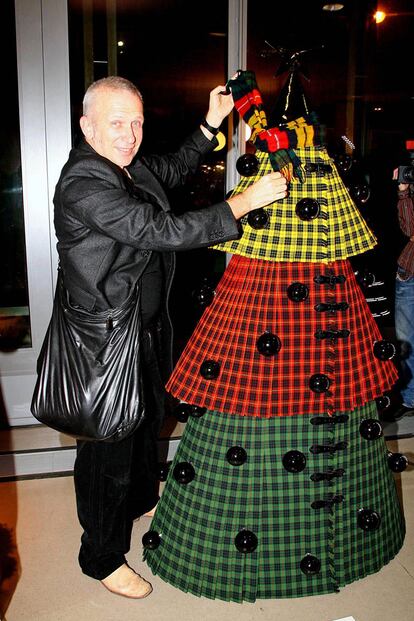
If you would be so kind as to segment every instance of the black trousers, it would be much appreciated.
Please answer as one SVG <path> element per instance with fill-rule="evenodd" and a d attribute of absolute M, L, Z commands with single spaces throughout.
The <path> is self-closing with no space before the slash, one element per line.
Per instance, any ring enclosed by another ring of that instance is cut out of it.
<path fill-rule="evenodd" d="M 78 517 L 83 530 L 79 555 L 79 562 L 83 572 L 91 577 L 101 580 L 125 563 L 125 554 L 129 552 L 133 520 L 153 508 L 159 499 L 159 484 L 157 476 L 158 455 L 157 450 L 157 442 L 165 411 L 165 391 L 153 345 L 153 335 L 150 329 L 143 332 L 143 373 L 146 408 L 146 418 L 134 434 L 119 442 L 95 442 L 77 441 L 77 455 L 74 467 L 74 478 Z"/>

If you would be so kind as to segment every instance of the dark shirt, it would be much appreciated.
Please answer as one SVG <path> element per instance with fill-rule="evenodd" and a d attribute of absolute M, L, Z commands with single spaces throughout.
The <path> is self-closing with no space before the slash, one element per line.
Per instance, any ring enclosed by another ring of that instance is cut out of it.
<path fill-rule="evenodd" d="M 164 280 L 161 259 L 159 253 L 153 252 L 150 260 L 141 278 L 141 306 L 142 322 L 143 328 L 148 328 L 154 321 L 160 312 L 164 293 Z"/>

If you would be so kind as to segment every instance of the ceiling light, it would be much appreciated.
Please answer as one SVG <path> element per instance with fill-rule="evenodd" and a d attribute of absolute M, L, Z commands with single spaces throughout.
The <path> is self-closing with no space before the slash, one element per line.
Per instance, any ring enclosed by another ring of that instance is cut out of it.
<path fill-rule="evenodd" d="M 386 13 L 383 11 L 379 10 L 375 12 L 374 17 L 375 22 L 378 24 L 384 21 L 386 17 Z"/>
<path fill-rule="evenodd" d="M 343 9 L 344 8 L 344 4 L 335 2 L 336 3 L 327 3 L 323 5 L 322 9 L 325 11 L 338 11 Z"/>

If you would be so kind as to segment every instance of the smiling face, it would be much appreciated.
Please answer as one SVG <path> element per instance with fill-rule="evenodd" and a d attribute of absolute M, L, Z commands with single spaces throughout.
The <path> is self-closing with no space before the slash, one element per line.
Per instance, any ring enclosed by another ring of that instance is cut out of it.
<path fill-rule="evenodd" d="M 97 153 L 105 157 L 122 168 L 130 164 L 133 158 L 137 153 L 142 141 L 142 129 L 144 120 L 143 105 L 139 96 L 125 89 L 116 89 L 105 87 L 100 87 L 95 91 L 88 107 L 87 114 L 80 118 L 80 126 L 87 141 Z"/>

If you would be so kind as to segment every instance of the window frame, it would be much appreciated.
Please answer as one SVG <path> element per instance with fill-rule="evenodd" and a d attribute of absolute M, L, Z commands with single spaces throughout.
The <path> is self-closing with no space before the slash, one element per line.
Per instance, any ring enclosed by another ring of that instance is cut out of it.
<path fill-rule="evenodd" d="M 0 354 L 2 393 L 9 425 L 36 423 L 30 412 L 30 402 L 36 377 L 35 372 L 37 359 L 49 321 L 52 307 L 57 265 L 56 241 L 53 230 L 53 192 L 62 166 L 66 159 L 71 145 L 67 19 L 66 0 L 15 0 L 16 41 L 22 177 L 24 206 L 24 219 L 32 346 Z"/>

